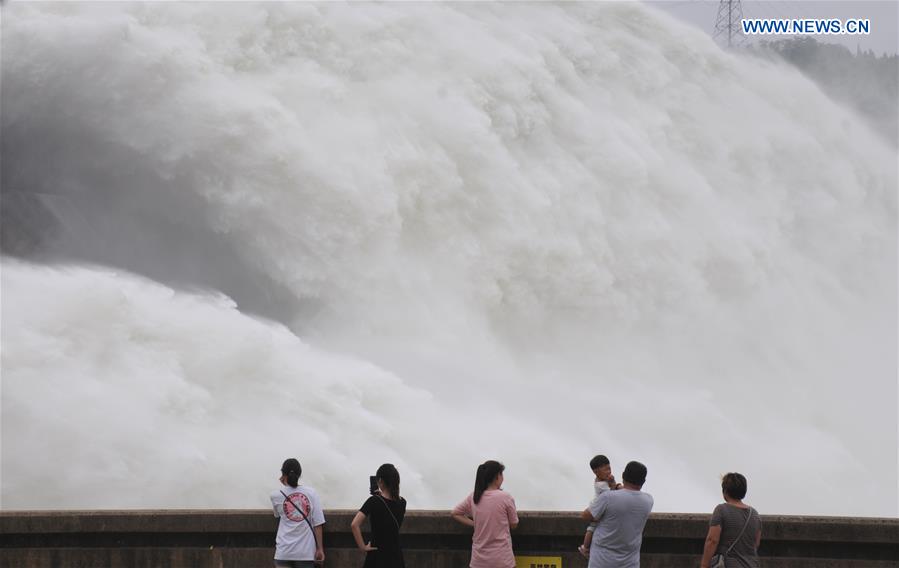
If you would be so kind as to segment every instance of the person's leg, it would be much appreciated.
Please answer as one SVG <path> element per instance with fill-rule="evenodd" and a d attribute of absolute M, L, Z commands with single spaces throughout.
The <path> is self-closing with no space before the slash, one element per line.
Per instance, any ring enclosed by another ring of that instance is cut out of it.
<path fill-rule="evenodd" d="M 585 558 L 589 556 L 591 544 L 592 544 L 593 531 L 588 529 L 585 533 L 583 543 L 579 545 L 578 550 Z"/>

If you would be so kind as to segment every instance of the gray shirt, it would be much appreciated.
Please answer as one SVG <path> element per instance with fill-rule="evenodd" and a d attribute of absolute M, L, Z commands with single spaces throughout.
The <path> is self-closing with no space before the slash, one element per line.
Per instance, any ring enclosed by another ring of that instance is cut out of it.
<path fill-rule="evenodd" d="M 725 558 L 725 567 L 730 568 L 758 568 L 759 564 L 755 545 L 756 536 L 761 529 L 761 522 L 758 513 L 753 509 L 744 509 L 723 502 L 714 509 L 710 522 L 710 526 L 721 526 L 721 532 L 719 544 L 715 554 L 724 554 L 733 543 L 732 548 Z M 745 524 L 746 530 L 742 531 Z"/>
<path fill-rule="evenodd" d="M 591 505 L 589 511 L 598 522 L 598 526 L 593 536 L 589 559 L 589 568 L 640 568 L 640 550 L 644 526 L 654 503 L 652 496 L 645 492 L 626 489 L 603 492 Z"/>

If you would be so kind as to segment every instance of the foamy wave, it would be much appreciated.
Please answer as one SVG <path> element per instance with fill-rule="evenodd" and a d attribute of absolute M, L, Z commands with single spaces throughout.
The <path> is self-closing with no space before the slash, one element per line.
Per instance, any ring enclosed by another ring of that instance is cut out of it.
<path fill-rule="evenodd" d="M 722 53 L 706 38 L 635 3 L 599 3 L 580 5 L 53 5 L 4 7 L 3 194 L 31 204 L 42 229 L 21 255 L 120 267 L 167 284 L 162 287 L 93 269 L 4 266 L 20 284 L 4 288 L 4 426 L 46 421 L 25 377 L 55 378 L 69 365 L 86 370 L 60 388 L 78 399 L 88 384 L 111 399 L 142 391 L 115 388 L 123 373 L 149 392 L 125 402 L 139 432 L 155 424 L 170 433 L 158 442 L 110 443 L 136 461 L 144 449 L 177 474 L 126 504 L 171 506 L 207 479 L 181 472 L 178 452 L 207 457 L 220 429 L 250 447 L 273 434 L 249 431 L 256 417 L 277 429 L 294 423 L 271 421 L 263 401 L 284 376 L 272 359 L 309 374 L 324 401 L 331 372 L 350 394 L 387 381 L 405 402 L 359 412 L 358 398 L 347 395 L 317 431 L 322 484 L 341 506 L 356 503 L 347 493 L 380 461 L 403 462 L 421 505 L 447 506 L 468 486 L 475 462 L 496 457 L 510 465 L 508 483 L 525 507 L 580 508 L 587 460 L 596 450 L 611 454 L 618 467 L 633 457 L 647 462 L 660 510 L 706 510 L 717 497 L 717 473 L 738 468 L 763 490 L 753 501 L 766 512 L 895 514 L 895 431 L 895 155 L 877 136 L 790 70 Z M 241 489 L 214 499 L 216 506 L 245 505 L 244 496 L 281 458 L 278 445 L 264 444 L 222 482 Z M 205 427 L 166 411 L 150 393 L 157 349 L 163 366 L 192 360 L 192 374 L 166 374 L 183 407 L 205 409 Z M 77 291 L 82 280 L 102 282 L 96 326 L 49 324 L 84 306 Z M 822 455 L 837 456 L 851 476 L 876 480 L 849 501 L 827 472 L 817 473 Z M 4 502 L 31 470 L 27 436 L 13 453 L 4 448 Z M 83 341 L 117 346 L 108 354 L 73 350 L 70 359 L 44 361 L 40 345 Z M 107 426 L 81 416 L 90 406 L 66 409 L 68 448 Z M 114 506 L 103 479 L 69 504 Z M 170 314 L 149 346 L 131 342 L 161 308 Z M 121 286 L 141 308 L 128 317 L 107 308 Z M 782 479 L 816 470 L 805 494 L 781 486 Z M 228 356 L 215 346 L 253 344 L 263 352 Z M 226 367 L 259 367 L 255 381 L 244 371 L 208 385 Z M 846 385 L 852 383 L 862 413 L 844 413 Z M 21 304 L 33 320 L 10 328 L 11 306 Z M 196 288 L 219 290 L 229 301 L 171 291 Z M 366 451 L 361 432 L 392 432 Z M 230 412 L 209 412 L 220 395 L 235 399 Z M 23 507 L 44 504 L 34 492 L 18 493 Z M 57 306 L 29 293 L 51 286 Z M 279 348 L 261 349 L 266 333 L 279 337 Z M 189 347 L 202 335 L 217 338 L 207 346 Z M 117 341 L 101 323 L 123 328 Z M 287 327 L 253 320 L 255 312 Z M 104 372 L 105 355 L 119 361 Z"/>

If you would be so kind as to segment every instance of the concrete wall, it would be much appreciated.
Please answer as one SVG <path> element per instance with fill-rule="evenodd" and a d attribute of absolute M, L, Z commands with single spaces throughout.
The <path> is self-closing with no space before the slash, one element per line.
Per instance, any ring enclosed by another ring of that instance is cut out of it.
<path fill-rule="evenodd" d="M 270 567 L 277 520 L 267 511 L 68 511 L 59 513 L 43 512 L 0 512 L 0 568 L 59 567 L 126 567 L 131 568 L 171 566 L 222 568 Z M 899 519 L 763 516 L 762 566 L 766 568 L 846 568 L 899 566 Z M 445 511 L 409 511 L 401 533 L 408 568 L 463 568 L 469 564 L 470 530 L 454 522 Z M 698 567 L 709 515 L 653 514 L 644 533 L 642 568 Z M 575 550 L 583 535 L 584 523 L 577 518 L 577 513 L 522 512 L 520 525 L 513 537 L 516 555 L 562 556 L 564 568 L 584 568 L 586 563 Z M 327 568 L 361 567 L 363 557 L 354 544 L 348 525 L 355 511 L 326 511 L 325 543 Z"/>

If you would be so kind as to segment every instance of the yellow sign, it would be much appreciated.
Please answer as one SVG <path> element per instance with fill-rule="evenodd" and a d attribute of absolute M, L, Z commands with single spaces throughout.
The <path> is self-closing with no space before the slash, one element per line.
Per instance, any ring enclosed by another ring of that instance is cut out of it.
<path fill-rule="evenodd" d="M 526 556 L 515 556 L 516 568 L 562 568 L 562 557 L 548 557 Z"/>

